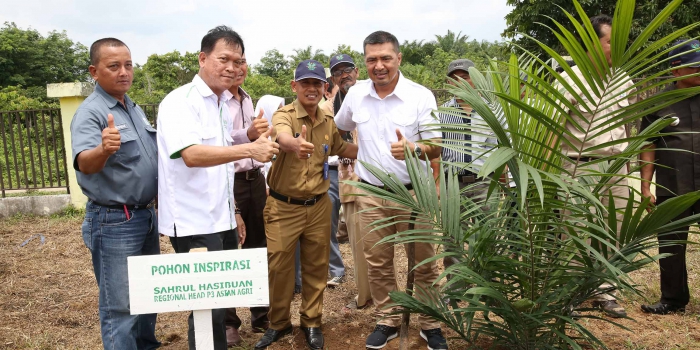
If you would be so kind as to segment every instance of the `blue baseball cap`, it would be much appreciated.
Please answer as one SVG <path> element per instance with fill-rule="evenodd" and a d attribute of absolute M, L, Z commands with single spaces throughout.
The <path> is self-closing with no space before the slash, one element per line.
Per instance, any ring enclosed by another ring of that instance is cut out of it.
<path fill-rule="evenodd" d="M 297 81 L 309 78 L 317 79 L 327 83 L 325 69 L 321 63 L 315 60 L 305 60 L 300 62 L 295 71 L 294 77 L 294 81 Z"/>
<path fill-rule="evenodd" d="M 339 55 L 332 56 L 330 60 L 330 70 L 332 71 L 335 66 L 342 63 L 347 63 L 352 64 L 354 67 L 355 65 L 353 58 L 347 54 L 337 54 Z"/>
<path fill-rule="evenodd" d="M 691 40 L 685 43 L 685 40 L 682 40 L 675 43 L 674 42 L 674 46 L 678 45 L 684 42 L 685 44 L 673 50 L 669 54 L 669 58 L 678 55 L 681 56 L 674 57 L 671 62 L 672 67 L 696 63 L 693 65 L 688 66 L 691 67 L 696 68 L 700 67 L 700 42 L 697 40 Z"/>

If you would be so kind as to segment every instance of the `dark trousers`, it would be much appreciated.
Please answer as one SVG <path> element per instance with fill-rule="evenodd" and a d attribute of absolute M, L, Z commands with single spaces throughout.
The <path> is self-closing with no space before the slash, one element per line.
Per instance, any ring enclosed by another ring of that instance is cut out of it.
<path fill-rule="evenodd" d="M 237 177 L 234 182 L 234 198 L 238 209 L 240 209 L 242 217 L 246 227 L 246 238 L 242 249 L 255 248 L 263 248 L 267 246 L 264 224 L 263 213 L 267 199 L 265 181 L 264 176 L 261 174 L 254 179 L 248 180 Z M 250 307 L 251 319 L 251 326 L 254 328 L 264 328 L 268 322 L 267 314 L 269 309 L 268 307 Z M 237 329 L 242 325 L 241 319 L 237 316 L 235 308 L 228 308 L 226 312 L 226 326 L 231 326 Z M 224 237 L 224 250 L 234 249 L 238 249 L 238 236 L 237 231 Z"/>
<path fill-rule="evenodd" d="M 659 253 L 673 255 L 659 260 L 660 270 L 661 302 L 677 306 L 684 306 L 688 304 L 690 297 L 687 274 L 686 261 L 686 244 L 674 244 L 659 248 Z M 678 229 L 671 233 L 662 234 L 658 236 L 659 244 L 668 244 L 669 241 L 686 241 L 688 237 L 689 225 Z M 677 216 L 674 220 L 678 220 L 700 212 L 700 202 L 696 202 L 693 206 Z M 659 197 L 656 204 L 660 204 L 674 197 Z"/>
<path fill-rule="evenodd" d="M 187 253 L 193 248 L 199 248 L 206 247 L 208 251 L 219 251 L 223 250 L 223 237 L 234 234 L 233 230 L 210 234 L 179 237 L 170 237 L 171 243 L 176 253 Z M 214 349 L 219 350 L 227 350 L 227 344 L 225 322 L 225 317 L 226 309 L 212 309 L 212 321 L 213 331 Z M 195 350 L 195 338 L 193 313 L 190 313 L 188 320 L 188 342 L 190 350 Z"/>

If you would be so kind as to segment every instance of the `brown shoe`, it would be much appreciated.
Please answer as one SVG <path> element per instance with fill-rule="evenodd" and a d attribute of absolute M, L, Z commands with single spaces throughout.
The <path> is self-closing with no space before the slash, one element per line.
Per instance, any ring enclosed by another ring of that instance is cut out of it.
<path fill-rule="evenodd" d="M 231 326 L 226 326 L 226 332 L 227 346 L 230 347 L 235 346 L 239 346 L 242 342 L 242 340 L 237 329 Z"/>

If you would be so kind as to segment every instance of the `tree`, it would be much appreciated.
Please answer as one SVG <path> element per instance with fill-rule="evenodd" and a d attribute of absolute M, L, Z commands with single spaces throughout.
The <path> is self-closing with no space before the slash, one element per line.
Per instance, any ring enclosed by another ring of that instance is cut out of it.
<path fill-rule="evenodd" d="M 89 77 L 88 71 L 89 61 L 88 49 L 83 45 L 69 39 L 65 31 L 61 32 L 52 31 L 44 38 L 38 31 L 31 29 L 23 30 L 14 23 L 5 22 L 3 27 L 0 31 L 0 87 L 13 86 L 45 86 L 50 83 L 78 81 L 87 81 Z"/>
<path fill-rule="evenodd" d="M 555 36 L 548 27 L 553 27 L 553 20 L 563 24 L 567 30 L 574 31 L 572 25 L 560 7 L 575 15 L 576 11 L 573 2 L 569 0 L 531 0 L 527 1 L 515 0 L 507 0 L 508 5 L 515 7 L 506 17 L 507 27 L 503 33 L 504 37 L 514 40 L 515 44 L 522 46 L 526 50 L 542 54 L 541 48 L 533 41 L 519 34 L 531 36 L 561 53 L 563 49 Z M 653 35 L 652 40 L 658 40 L 676 30 L 695 23 L 700 17 L 700 6 L 697 6 L 697 1 L 686 1 Z M 649 25 L 657 14 L 673 0 L 649 0 L 638 2 L 634 7 L 634 17 L 629 38 L 630 44 Z M 616 8 L 616 2 L 607 0 L 588 0 L 579 2 L 585 12 L 592 15 L 605 14 L 612 16 Z M 688 33 L 691 38 L 700 35 L 700 30 L 696 29 Z"/>
<path fill-rule="evenodd" d="M 198 53 L 194 52 L 187 52 L 183 55 L 176 51 L 160 55 L 156 54 L 149 56 L 146 63 L 142 66 L 136 66 L 134 70 L 134 81 L 129 94 L 132 99 L 138 103 L 144 104 L 149 103 L 159 103 L 169 93 L 173 90 L 192 81 L 192 80 L 199 70 Z"/>
<path fill-rule="evenodd" d="M 461 35 L 461 32 L 455 34 L 455 33 L 450 30 L 448 30 L 447 34 L 443 36 L 439 35 L 435 35 L 436 39 L 435 43 L 445 52 L 453 52 L 459 56 L 464 55 L 467 50 L 467 41 L 469 37 L 465 35 Z"/>
<path fill-rule="evenodd" d="M 651 209 L 649 198 L 630 197 L 624 210 L 601 204 L 630 159 L 638 157 L 646 143 L 674 121 L 670 118 L 658 120 L 634 137 L 613 140 L 608 145 L 619 146 L 623 151 L 593 161 L 599 169 L 594 171 L 565 167 L 583 154 L 591 154 L 599 146 L 570 147 L 579 153 L 571 159 L 561 143 L 570 144 L 565 135 L 579 138 L 583 145 L 602 133 L 700 93 L 699 87 L 664 92 L 631 105 L 626 104 L 627 94 L 610 95 L 604 89 L 630 78 L 635 79 L 634 89 L 642 95 L 671 82 L 668 60 L 660 72 L 647 78 L 645 69 L 658 61 L 657 52 L 639 47 L 665 47 L 692 28 L 679 29 L 670 36 L 657 40 L 650 40 L 672 13 L 679 11 L 682 0 L 674 1 L 627 46 L 627 39 L 633 27 L 634 0 L 618 0 L 613 29 L 612 65 L 594 45 L 598 38 L 592 28 L 576 36 L 566 29 L 556 29 L 561 44 L 581 69 L 581 78 L 569 83 L 534 52 L 527 51 L 519 58 L 512 53 L 503 71 L 494 60 L 489 69 L 468 69 L 475 87 L 462 83 L 448 88 L 451 93 L 471 106 L 489 126 L 489 133 L 498 140 L 482 167 L 461 163 L 455 165 L 480 173 L 489 187 L 487 198 L 470 198 L 461 196 L 457 174 L 440 172 L 439 195 L 433 175 L 416 164 L 420 161 L 408 151 L 407 166 L 415 193 L 410 193 L 397 177 L 367 163 L 364 167 L 384 183 L 383 188 L 356 182 L 355 186 L 383 200 L 402 204 L 413 210 L 410 219 L 397 218 L 405 222 L 432 227 L 437 234 L 419 229 L 405 231 L 386 238 L 378 244 L 403 244 L 413 242 L 430 242 L 449 248 L 435 258 L 456 257 L 460 262 L 446 269 L 441 277 L 451 274 L 454 278 L 440 286 L 393 292 L 389 295 L 395 303 L 412 313 L 424 313 L 444 323 L 467 341 L 473 343 L 481 336 L 490 337 L 492 348 L 533 349 L 582 349 L 587 343 L 596 349 L 607 347 L 587 329 L 588 322 L 574 320 L 571 314 L 574 310 L 582 312 L 581 318 L 595 318 L 621 325 L 587 312 L 594 310 L 581 305 L 589 298 L 618 289 L 637 295 L 643 293 L 627 275 L 668 255 L 656 253 L 657 235 L 673 232 L 691 222 L 700 221 L 700 214 L 677 221 L 673 219 L 700 199 L 700 190 L 680 196 Z M 462 125 L 442 124 L 439 129 L 452 133 L 486 136 L 482 130 L 466 129 Z M 608 105 L 618 104 L 626 106 L 615 112 L 603 112 L 597 123 L 590 123 L 582 113 L 605 110 Z M 452 149 L 469 154 L 475 159 L 484 155 L 485 151 L 451 144 Z M 578 10 L 578 19 L 568 20 L 573 27 L 591 21 L 584 11 Z M 574 74 L 561 55 L 554 53 L 553 57 L 569 75 Z M 507 166 L 513 178 L 513 187 L 499 181 Z M 566 123 L 581 131 L 583 135 L 573 136 Z M 467 192 L 484 185 L 477 182 L 461 190 Z M 603 282 L 613 283 L 617 286 L 600 291 Z M 660 49 L 659 55 L 666 58 L 670 49 Z M 455 109 L 443 108 L 442 113 L 456 113 Z M 387 225 L 384 218 L 371 225 Z M 527 73 L 528 81 L 519 79 L 522 73 Z M 541 50 L 552 51 L 542 43 Z M 634 173 L 625 175 L 639 179 Z"/>
<path fill-rule="evenodd" d="M 261 59 L 260 64 L 256 65 L 253 70 L 257 73 L 266 76 L 273 78 L 279 78 L 283 76 L 286 76 L 290 68 L 290 64 L 285 58 L 283 54 L 276 49 L 273 49 L 266 52 L 264 56 Z"/>

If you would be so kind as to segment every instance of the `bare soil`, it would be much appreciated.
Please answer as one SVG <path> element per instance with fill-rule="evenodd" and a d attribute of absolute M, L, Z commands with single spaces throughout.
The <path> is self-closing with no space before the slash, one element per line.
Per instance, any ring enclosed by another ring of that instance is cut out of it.
<path fill-rule="evenodd" d="M 82 241 L 80 230 L 81 218 L 54 218 L 16 217 L 0 221 L 0 349 L 102 349 L 101 345 L 97 304 L 98 292 L 88 251 Z M 638 296 L 625 296 L 624 304 L 631 319 L 619 321 L 628 331 L 599 320 L 582 320 L 592 332 L 605 341 L 611 349 L 700 349 L 700 311 L 697 298 L 693 297 L 685 315 L 654 316 L 643 314 L 638 307 L 646 301 Z M 324 332 L 327 349 L 363 349 L 366 336 L 372 331 L 374 323 L 371 310 L 343 311 L 343 307 L 355 296 L 350 246 L 341 243 L 341 249 L 346 265 L 347 281 L 338 288 L 326 290 L 324 301 Z M 163 343 L 163 349 L 187 349 L 186 312 L 159 314 L 156 335 Z M 652 266 L 632 276 L 649 300 L 656 301 L 659 296 L 658 267 Z M 691 246 L 688 251 L 691 294 L 696 293 L 700 280 L 697 275 L 700 258 L 697 247 Z M 240 331 L 245 343 L 237 349 L 251 349 L 261 335 L 251 333 L 248 310 L 240 310 L 239 314 L 244 321 Z M 269 349 L 306 349 L 302 331 L 295 328 L 294 334 L 284 338 Z M 414 321 L 410 334 L 410 349 L 426 349 L 426 344 L 418 335 L 418 330 Z M 449 339 L 450 349 L 488 348 L 487 344 L 472 346 L 459 339 Z M 297 295 L 293 301 L 292 314 L 294 326 L 299 324 L 298 308 L 301 299 Z M 33 239 L 23 247 L 18 246 L 34 234 L 43 234 L 46 243 L 41 245 L 39 239 Z M 174 252 L 166 238 L 161 238 L 161 252 L 165 254 Z M 398 266 L 406 271 L 403 249 L 397 249 Z M 389 343 L 386 349 L 398 349 L 399 339 Z M 452 332 L 445 330 L 447 336 L 456 336 Z"/>

